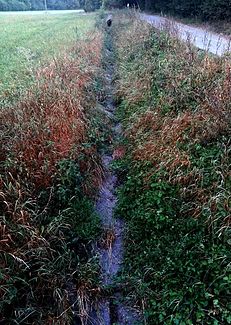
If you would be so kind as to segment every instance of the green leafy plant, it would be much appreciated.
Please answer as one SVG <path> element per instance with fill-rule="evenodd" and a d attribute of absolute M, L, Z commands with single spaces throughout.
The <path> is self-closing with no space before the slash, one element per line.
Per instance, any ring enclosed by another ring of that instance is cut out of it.
<path fill-rule="evenodd" d="M 118 215 L 126 220 L 128 227 L 125 246 L 125 264 L 119 282 L 126 283 L 125 295 L 134 302 L 139 303 L 144 312 L 145 324 L 230 324 L 230 246 L 229 242 L 230 232 L 229 213 L 230 197 L 230 101 L 228 96 L 230 59 L 212 57 L 199 54 L 192 48 L 171 37 L 175 31 L 160 32 L 135 18 L 127 25 L 127 15 L 121 15 L 116 22 L 114 37 L 118 65 L 117 80 L 117 93 L 119 106 L 118 115 L 123 126 L 127 154 L 115 164 L 124 182 L 119 191 Z"/>

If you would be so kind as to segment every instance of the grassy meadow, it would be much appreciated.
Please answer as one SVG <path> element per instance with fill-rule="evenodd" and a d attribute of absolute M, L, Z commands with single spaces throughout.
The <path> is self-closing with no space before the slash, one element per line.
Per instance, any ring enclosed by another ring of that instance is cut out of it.
<path fill-rule="evenodd" d="M 13 14 L 1 13 L 0 18 L 0 36 L 1 40 L 0 57 L 0 103 L 13 99 L 21 93 L 34 79 L 34 74 L 38 67 L 46 65 L 52 58 L 57 57 L 75 43 L 89 31 L 93 29 L 95 16 L 91 14 L 87 15 L 75 13 L 56 14 L 49 14 L 49 12 L 37 14 L 23 13 Z"/>

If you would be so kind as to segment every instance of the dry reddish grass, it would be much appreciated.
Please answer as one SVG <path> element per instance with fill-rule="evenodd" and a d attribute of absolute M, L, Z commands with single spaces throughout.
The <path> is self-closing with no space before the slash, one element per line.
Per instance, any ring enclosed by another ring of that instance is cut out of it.
<path fill-rule="evenodd" d="M 11 173 L 14 175 L 18 174 L 18 167 L 23 165 L 25 174 L 23 176 L 28 178 L 34 182 L 35 189 L 51 186 L 52 182 L 52 177 L 56 170 L 58 161 L 65 158 L 76 159 L 81 152 L 80 146 L 83 142 L 87 142 L 87 128 L 88 124 L 86 116 L 86 110 L 90 108 L 95 99 L 93 94 L 90 89 L 91 83 L 99 66 L 101 57 L 101 34 L 94 35 L 87 43 L 82 42 L 73 50 L 76 51 L 76 57 L 67 56 L 61 60 L 52 62 L 50 65 L 38 72 L 36 89 L 29 91 L 27 97 L 19 103 L 17 107 L 9 108 L 8 112 L 4 111 L 1 112 L 1 122 L 7 132 L 11 136 L 4 140 L 4 133 L 2 139 L 4 145 L 1 151 L 2 158 L 6 157 L 6 153 L 16 158 L 18 164 L 13 166 Z M 87 152 L 89 156 L 95 153 Z"/>
<path fill-rule="evenodd" d="M 67 260 L 67 267 L 72 262 L 68 252 L 63 252 L 62 244 L 65 240 L 64 233 L 70 229 L 70 224 L 54 224 L 50 229 L 46 229 L 44 238 L 44 229 L 39 226 L 36 219 L 45 214 L 52 200 L 53 192 L 59 162 L 66 159 L 79 161 L 80 172 L 86 175 L 86 181 L 83 187 L 85 194 L 92 194 L 102 181 L 103 173 L 101 162 L 96 146 L 84 146 L 89 140 L 88 136 L 91 114 L 95 107 L 97 99 L 93 84 L 100 71 L 102 42 L 102 35 L 99 31 L 88 35 L 87 40 L 78 42 L 74 48 L 61 59 L 53 61 L 46 67 L 39 70 L 36 77 L 37 81 L 36 85 L 28 91 L 27 96 L 19 100 L 18 104 L 0 111 L 0 160 L 2 164 L 0 182 L 0 208 L 3 215 L 0 225 L 0 248 L 2 256 L 0 263 L 1 270 L 9 270 L 0 280 L 0 299 L 4 300 L 8 296 L 11 284 L 15 285 L 15 276 L 20 277 L 21 271 L 30 267 L 26 264 L 41 266 L 43 270 L 38 279 L 32 281 L 32 291 L 42 308 L 49 305 L 45 297 L 50 297 L 57 302 L 56 314 L 42 315 L 43 324 L 70 324 L 67 291 L 63 289 L 66 279 L 48 268 L 58 258 L 57 254 L 62 253 L 62 258 Z M 43 202 L 43 210 L 37 215 L 37 204 L 40 192 L 45 190 L 50 194 L 47 202 Z M 23 293 L 23 300 L 30 296 L 29 291 Z M 60 253 L 54 250 L 53 246 L 60 247 Z M 85 158 L 80 160 L 80 155 Z M 60 317 L 56 317 L 59 312 Z"/>

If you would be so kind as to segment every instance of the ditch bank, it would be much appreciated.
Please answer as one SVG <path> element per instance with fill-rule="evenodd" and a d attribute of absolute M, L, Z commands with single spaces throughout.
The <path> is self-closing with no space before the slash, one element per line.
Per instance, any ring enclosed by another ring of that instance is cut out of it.
<path fill-rule="evenodd" d="M 230 260 L 230 167 L 231 163 L 230 154 L 230 58 L 207 55 L 171 36 L 167 31 L 160 31 L 134 17 L 130 14 L 118 16 L 116 27 L 117 83 L 117 91 L 120 101 L 118 112 L 125 133 L 126 153 L 119 163 L 127 172 L 118 195 L 118 213 L 126 222 L 127 227 L 125 241 L 123 276 L 127 297 L 132 297 L 143 306 L 146 324 L 166 325 L 179 324 L 183 325 L 202 324 L 230 324 Z"/>

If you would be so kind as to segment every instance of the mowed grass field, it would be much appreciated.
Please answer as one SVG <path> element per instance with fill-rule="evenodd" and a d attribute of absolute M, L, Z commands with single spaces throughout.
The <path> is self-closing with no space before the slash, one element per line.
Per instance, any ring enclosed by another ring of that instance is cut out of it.
<path fill-rule="evenodd" d="M 90 30 L 94 27 L 95 16 L 91 14 L 72 13 L 60 13 L 56 15 L 47 13 L 41 13 L 36 15 L 32 13 L 5 14 L 1 13 L 0 18 L 0 37 L 1 41 L 0 54 L 0 103 L 2 104 L 13 100 L 21 94 L 33 80 L 34 73 L 39 66 L 43 66 L 53 58 L 58 56 L 81 38 Z"/>

